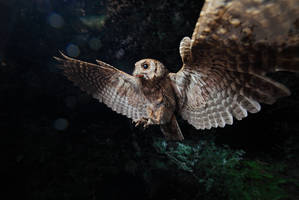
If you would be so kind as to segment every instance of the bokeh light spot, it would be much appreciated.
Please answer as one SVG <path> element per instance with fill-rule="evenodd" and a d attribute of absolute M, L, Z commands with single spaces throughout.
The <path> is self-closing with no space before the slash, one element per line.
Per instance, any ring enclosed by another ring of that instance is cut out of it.
<path fill-rule="evenodd" d="M 94 37 L 90 39 L 89 42 L 89 47 L 93 50 L 98 51 L 96 50 L 100 49 L 101 45 L 102 45 L 100 39 L 99 39 L 95 37 Z"/>
<path fill-rule="evenodd" d="M 60 15 L 56 13 L 53 13 L 49 15 L 48 20 L 50 25 L 55 28 L 59 28 L 63 27 L 64 23 L 64 20 L 61 15 Z"/>
<path fill-rule="evenodd" d="M 54 128 L 57 130 L 61 131 L 65 130 L 68 126 L 68 121 L 66 119 L 62 118 L 59 118 L 55 120 L 54 123 Z"/>
<path fill-rule="evenodd" d="M 74 44 L 70 43 L 72 44 L 70 44 L 66 47 L 66 51 L 69 56 L 74 57 L 78 57 L 80 53 L 80 50 L 78 46 Z"/>

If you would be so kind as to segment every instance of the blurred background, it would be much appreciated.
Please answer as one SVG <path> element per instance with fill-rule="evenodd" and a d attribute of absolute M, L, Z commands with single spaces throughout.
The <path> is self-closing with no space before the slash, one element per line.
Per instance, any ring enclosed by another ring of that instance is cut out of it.
<path fill-rule="evenodd" d="M 160 60 L 170 71 L 175 72 L 180 69 L 179 42 L 185 36 L 191 36 L 204 0 L 51 0 L 0 0 L 0 132 L 3 149 L 5 170 L 1 171 L 9 178 L 5 182 L 10 197 L 20 196 L 24 199 L 173 199 L 299 199 L 299 80 L 299 74 L 291 73 L 278 73 L 269 75 L 286 85 L 292 92 L 291 96 L 280 100 L 272 106 L 263 105 L 260 113 L 252 115 L 241 121 L 235 121 L 233 126 L 205 131 L 197 131 L 183 120 L 178 119 L 185 137 L 183 142 L 166 142 L 158 127 L 151 127 L 146 130 L 134 127 L 129 119 L 119 115 L 75 87 L 59 71 L 53 56 L 59 56 L 59 50 L 72 57 L 91 62 L 99 59 L 129 73 L 133 71 L 135 61 L 144 58 L 154 58 Z"/>

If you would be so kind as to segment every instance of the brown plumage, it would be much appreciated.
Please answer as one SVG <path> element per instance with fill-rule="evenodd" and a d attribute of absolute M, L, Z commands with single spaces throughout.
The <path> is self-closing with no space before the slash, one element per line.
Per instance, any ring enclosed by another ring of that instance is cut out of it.
<path fill-rule="evenodd" d="M 146 127 L 153 124 L 158 124 L 167 139 L 182 140 L 183 136 L 176 119 L 174 112 L 179 114 L 197 129 L 209 129 L 213 127 L 223 127 L 227 124 L 233 124 L 233 118 L 240 120 L 247 116 L 247 112 L 254 113 L 260 111 L 260 103 L 273 104 L 278 98 L 290 95 L 290 91 L 283 85 L 267 77 L 266 73 L 278 71 L 299 71 L 299 0 L 275 0 L 271 1 L 259 0 L 206 0 L 191 39 L 187 37 L 182 39 L 179 50 L 184 66 L 176 73 L 169 73 L 166 67 L 159 61 L 152 59 L 144 59 L 136 63 L 133 75 L 127 74 L 101 61 L 97 61 L 97 65 L 70 58 L 62 54 L 63 58 L 54 57 L 63 64 L 62 69 L 67 77 L 82 89 L 115 111 L 128 117 L 138 124 L 142 124 Z"/>

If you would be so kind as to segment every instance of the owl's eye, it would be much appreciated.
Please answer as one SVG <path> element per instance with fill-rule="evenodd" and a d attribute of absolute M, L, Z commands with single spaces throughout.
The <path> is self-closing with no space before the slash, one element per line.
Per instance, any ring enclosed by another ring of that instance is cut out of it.
<path fill-rule="evenodd" d="M 148 69 L 148 64 L 144 63 L 146 64 L 143 64 L 143 68 L 146 69 Z"/>

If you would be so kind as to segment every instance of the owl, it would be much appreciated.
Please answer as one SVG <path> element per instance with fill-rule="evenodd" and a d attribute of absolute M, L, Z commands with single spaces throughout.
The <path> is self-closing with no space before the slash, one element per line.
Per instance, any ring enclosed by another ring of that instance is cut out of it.
<path fill-rule="evenodd" d="M 170 73 L 160 61 L 153 59 L 144 59 L 135 63 L 135 67 L 132 76 L 98 59 L 96 64 L 81 61 L 64 55 L 55 58 L 61 63 L 60 67 L 67 78 L 86 92 L 115 111 L 132 119 L 136 124 L 146 127 L 150 125 L 159 125 L 167 140 L 183 140 L 184 138 L 176 118 L 177 114 L 197 129 L 209 129 L 233 124 L 234 119 L 240 120 L 247 117 L 248 113 L 258 113 L 261 109 L 261 103 L 272 104 L 279 98 L 290 95 L 290 91 L 282 84 L 267 77 L 267 73 L 279 71 L 288 71 L 297 72 L 299 68 L 299 0 L 206 0 L 203 7 L 191 38 L 185 36 L 180 43 L 179 50 L 183 65 L 177 73 Z"/>

